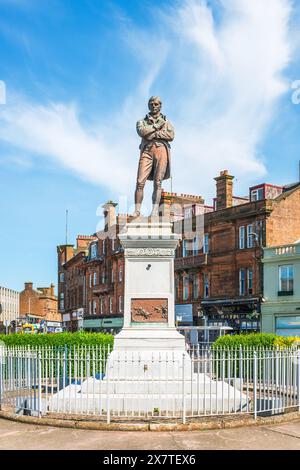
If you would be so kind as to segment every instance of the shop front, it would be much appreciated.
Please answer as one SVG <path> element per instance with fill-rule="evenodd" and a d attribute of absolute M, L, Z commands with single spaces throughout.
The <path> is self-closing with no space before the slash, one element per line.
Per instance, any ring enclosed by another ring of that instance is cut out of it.
<path fill-rule="evenodd" d="M 118 333 L 122 329 L 123 325 L 123 317 L 115 317 L 101 318 L 89 318 L 83 320 L 83 327 L 84 331 L 99 332 L 109 333 L 114 335 Z"/>
<path fill-rule="evenodd" d="M 249 298 L 247 299 L 241 298 L 236 299 L 212 300 L 202 301 L 201 305 L 204 319 L 207 326 L 226 327 L 232 328 L 232 334 L 259 332 L 260 330 L 260 298 Z"/>

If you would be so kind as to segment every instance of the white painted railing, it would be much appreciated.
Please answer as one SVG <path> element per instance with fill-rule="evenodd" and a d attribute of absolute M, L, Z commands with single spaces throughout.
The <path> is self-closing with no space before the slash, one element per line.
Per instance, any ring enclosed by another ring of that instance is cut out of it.
<path fill-rule="evenodd" d="M 116 356 L 109 362 L 109 347 L 91 346 L 79 346 L 74 348 L 60 347 L 28 348 L 24 347 L 4 348 L 0 351 L 0 405 L 2 409 L 8 409 L 18 414 L 64 416 L 88 416 L 109 421 L 121 418 L 135 419 L 155 417 L 186 420 L 194 417 L 239 414 L 251 414 L 255 417 L 280 413 L 293 408 L 300 411 L 300 349 L 279 350 L 244 348 L 231 350 L 206 347 L 195 347 L 184 354 L 172 353 L 150 354 L 147 360 L 141 359 L 138 352 L 129 353 L 125 356 Z"/>

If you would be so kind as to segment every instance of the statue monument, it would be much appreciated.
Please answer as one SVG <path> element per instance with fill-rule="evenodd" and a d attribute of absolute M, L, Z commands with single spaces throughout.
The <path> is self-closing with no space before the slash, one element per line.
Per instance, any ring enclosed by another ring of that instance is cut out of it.
<path fill-rule="evenodd" d="M 159 206 L 162 180 L 170 177 L 170 156 L 169 143 L 175 137 L 172 125 L 161 113 L 161 100 L 157 97 L 151 97 L 149 101 L 149 114 L 141 121 L 137 123 L 138 134 L 142 137 L 141 150 L 135 196 L 135 218 L 131 218 L 119 234 L 119 239 L 124 251 L 125 268 L 124 289 L 124 320 L 123 329 L 114 337 L 114 348 L 108 358 L 104 377 L 97 380 L 95 375 L 86 378 L 80 386 L 72 384 L 61 390 L 48 401 L 47 406 L 54 411 L 67 406 L 70 411 L 76 410 L 78 399 L 86 412 L 90 409 L 101 411 L 125 412 L 132 409 L 135 413 L 150 413 L 157 409 L 164 413 L 173 408 L 180 412 L 185 408 L 189 411 L 196 409 L 201 413 L 206 399 L 206 393 L 210 394 L 211 412 L 217 412 L 221 405 L 231 409 L 238 409 L 245 404 L 245 399 L 230 384 L 223 381 L 214 380 L 206 371 L 199 371 L 195 374 L 195 364 L 186 348 L 184 336 L 178 332 L 175 323 L 174 265 L 175 250 L 181 237 L 173 231 L 172 223 L 168 217 L 142 218 L 140 214 L 144 186 L 147 179 L 154 180 L 152 216 L 159 215 Z"/>
<path fill-rule="evenodd" d="M 170 165 L 170 143 L 174 138 L 174 130 L 172 124 L 161 112 L 162 102 L 158 96 L 151 96 L 148 102 L 149 112 L 143 120 L 138 121 L 136 126 L 138 135 L 142 138 L 140 146 L 140 157 L 136 184 L 135 197 L 135 210 L 134 217 L 139 217 L 141 212 L 141 206 L 143 199 L 144 187 L 147 180 L 153 180 L 152 211 L 151 216 L 159 216 L 159 207 L 162 190 L 162 181 L 171 177 Z"/>

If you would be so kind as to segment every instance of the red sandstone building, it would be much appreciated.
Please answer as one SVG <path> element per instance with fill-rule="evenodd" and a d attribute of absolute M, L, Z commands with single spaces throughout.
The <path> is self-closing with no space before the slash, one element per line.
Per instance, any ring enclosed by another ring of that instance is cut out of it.
<path fill-rule="evenodd" d="M 78 235 L 76 242 L 76 247 L 69 244 L 61 245 L 57 247 L 58 264 L 58 307 L 61 314 L 64 326 L 69 331 L 76 331 L 82 327 L 83 317 L 86 310 L 86 282 L 84 265 L 88 255 L 91 242 L 98 239 L 94 236 Z"/>
<path fill-rule="evenodd" d="M 25 282 L 25 289 L 20 294 L 20 316 L 31 322 L 42 320 L 49 322 L 61 322 L 61 316 L 58 311 L 57 298 L 54 292 L 54 285 L 52 284 L 48 287 L 39 287 L 35 290 L 32 282 Z"/>
<path fill-rule="evenodd" d="M 126 221 L 126 216 L 116 216 L 115 203 L 109 201 L 104 207 L 105 226 L 103 231 L 91 236 L 78 236 L 76 248 L 71 245 L 61 245 L 57 247 L 58 257 L 59 297 L 60 301 L 59 308 L 64 320 L 67 329 L 73 331 L 82 328 L 88 331 L 116 331 L 122 328 L 123 322 L 124 274 L 124 262 L 123 251 L 118 241 L 117 234 Z"/>
<path fill-rule="evenodd" d="M 182 305 L 191 312 L 194 324 L 231 326 L 236 331 L 257 331 L 260 327 L 260 306 L 263 299 L 262 247 L 296 242 L 300 236 L 300 183 L 284 187 L 263 184 L 250 188 L 248 198 L 238 198 L 233 196 L 233 177 L 226 170 L 216 178 L 217 196 L 214 201 L 214 208 L 202 216 L 196 215 L 192 207 L 190 214 L 190 233 L 185 233 L 182 242 L 177 250 L 175 263 L 176 281 L 176 312 L 183 311 Z M 194 226 L 201 228 L 193 232 Z"/>
<path fill-rule="evenodd" d="M 165 214 L 169 213 L 174 221 L 174 231 L 181 234 L 183 239 L 176 251 L 175 268 L 176 311 L 179 322 L 183 324 L 198 324 L 231 326 L 235 331 L 257 331 L 260 327 L 260 305 L 263 300 L 262 247 L 291 243 L 300 238 L 300 183 L 283 187 L 266 184 L 250 187 L 248 197 L 238 197 L 233 194 L 233 177 L 223 170 L 216 179 L 216 197 L 211 207 L 199 196 L 163 192 L 162 201 Z M 92 236 L 78 237 L 77 246 L 63 245 L 58 247 L 58 262 L 60 311 L 69 322 L 73 330 L 78 327 L 78 314 L 85 319 L 79 322 L 87 331 L 107 330 L 118 331 L 123 325 L 124 269 L 123 251 L 118 241 L 117 235 L 127 220 L 127 216 L 116 216 L 115 204 L 110 201 L 104 206 L 105 224 L 104 230 Z"/>

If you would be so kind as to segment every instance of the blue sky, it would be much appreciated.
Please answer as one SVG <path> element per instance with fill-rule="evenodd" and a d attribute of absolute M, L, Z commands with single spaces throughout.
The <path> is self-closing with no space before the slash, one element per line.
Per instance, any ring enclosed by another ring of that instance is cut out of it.
<path fill-rule="evenodd" d="M 135 122 L 145 114 L 149 95 L 158 94 L 163 98 L 163 110 L 174 124 L 176 135 L 172 148 L 173 191 L 201 194 L 209 204 L 214 194 L 214 177 L 225 167 L 235 176 L 235 194 L 247 194 L 248 187 L 264 181 L 283 184 L 297 180 L 300 154 L 300 106 L 292 103 L 292 83 L 300 78 L 299 56 L 300 52 L 300 0 L 293 0 L 161 0 L 157 1 L 137 0 L 0 0 L 0 79 L 6 83 L 6 104 L 0 105 L 0 183 L 2 202 L 0 206 L 1 228 L 0 236 L 1 256 L 0 284 L 21 291 L 24 282 L 30 280 L 40 287 L 56 281 L 56 246 L 65 241 L 65 210 L 69 209 L 69 241 L 74 242 L 77 234 L 89 234 L 95 232 L 100 219 L 98 207 L 109 199 L 128 198 L 128 210 L 131 210 L 137 165 L 139 141 L 135 131 Z M 164 188 L 170 190 L 169 180 Z"/>

